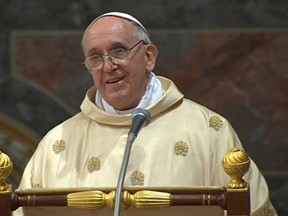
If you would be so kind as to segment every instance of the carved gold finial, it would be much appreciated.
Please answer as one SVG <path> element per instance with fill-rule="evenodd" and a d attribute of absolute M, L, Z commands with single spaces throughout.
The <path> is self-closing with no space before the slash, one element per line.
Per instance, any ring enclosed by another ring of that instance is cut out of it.
<path fill-rule="evenodd" d="M 142 190 L 144 191 L 139 191 L 134 194 L 130 194 L 129 192 L 125 191 L 123 193 L 122 208 L 126 209 L 131 206 L 141 209 L 147 209 L 156 208 L 169 207 L 171 204 L 170 196 L 171 197 L 170 193 L 158 192 L 154 191 Z M 67 204 L 69 207 L 89 209 L 101 209 L 107 206 L 114 209 L 114 205 L 116 192 L 112 191 L 108 194 L 106 194 L 101 191 L 85 191 L 81 192 L 72 193 L 67 195 Z"/>
<path fill-rule="evenodd" d="M 226 173 L 232 178 L 230 182 L 228 183 L 227 188 L 230 189 L 244 189 L 248 187 L 248 183 L 244 181 L 242 177 L 244 176 L 244 175 L 248 170 L 250 165 L 250 161 L 249 157 L 246 152 L 237 148 L 233 148 L 227 153 L 226 154 L 224 158 L 223 157 L 222 165 Z"/>
<path fill-rule="evenodd" d="M 112 191 L 108 194 L 106 194 L 101 191 L 82 191 L 84 192 L 80 192 L 72 193 L 67 195 L 67 205 L 70 207 L 78 208 L 91 209 L 96 209 L 96 210 L 104 208 L 106 206 L 112 208 L 114 207 L 115 195 L 115 191 Z"/>
<path fill-rule="evenodd" d="M 132 195 L 126 191 L 124 191 L 123 198 L 123 206 L 124 208 L 128 208 L 130 206 L 134 206 L 139 209 L 146 209 L 159 208 L 168 207 L 172 204 L 171 203 L 170 199 L 171 197 L 170 193 L 161 192 L 145 190 L 141 190 L 143 191 L 139 191 Z"/>
<path fill-rule="evenodd" d="M 12 170 L 13 166 L 13 164 L 11 160 L 7 155 L 0 151 L 0 193 L 3 192 L 11 192 L 12 190 L 12 189 L 11 185 L 7 184 L 6 181 L 5 181 L 10 174 Z"/>

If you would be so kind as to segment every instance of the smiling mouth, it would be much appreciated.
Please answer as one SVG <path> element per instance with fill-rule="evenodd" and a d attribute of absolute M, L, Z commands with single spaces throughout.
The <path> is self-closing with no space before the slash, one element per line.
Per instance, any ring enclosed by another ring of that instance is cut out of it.
<path fill-rule="evenodd" d="M 122 80 L 124 78 L 119 78 L 111 80 L 110 80 L 105 83 L 109 84 L 113 84 L 118 82 Z"/>

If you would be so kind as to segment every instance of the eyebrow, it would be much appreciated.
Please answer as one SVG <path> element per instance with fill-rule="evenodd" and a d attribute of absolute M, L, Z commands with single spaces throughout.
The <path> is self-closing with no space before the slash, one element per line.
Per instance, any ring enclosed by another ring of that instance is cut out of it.
<path fill-rule="evenodd" d="M 110 48 L 106 50 L 110 51 L 118 48 L 122 48 L 127 49 L 128 47 L 128 45 L 126 45 L 122 42 L 119 41 L 112 43 Z M 89 54 L 85 57 L 87 57 L 95 55 L 100 55 L 102 54 L 98 49 L 94 47 L 95 48 L 93 48 L 86 53 Z"/>

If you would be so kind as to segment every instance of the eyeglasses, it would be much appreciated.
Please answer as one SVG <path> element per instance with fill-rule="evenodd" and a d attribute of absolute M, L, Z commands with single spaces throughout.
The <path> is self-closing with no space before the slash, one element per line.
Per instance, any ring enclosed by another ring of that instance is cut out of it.
<path fill-rule="evenodd" d="M 138 42 L 133 46 L 129 49 L 119 48 L 109 51 L 107 54 L 101 55 L 97 54 L 97 55 L 90 56 L 86 58 L 85 57 L 85 62 L 84 62 L 87 68 L 88 68 L 91 70 L 98 70 L 102 68 L 104 61 L 104 57 L 107 56 L 109 60 L 113 62 L 115 64 L 119 64 L 124 63 L 127 59 L 129 55 L 130 52 L 138 45 L 142 42 L 145 44 L 146 43 L 142 40 L 141 40 Z"/>

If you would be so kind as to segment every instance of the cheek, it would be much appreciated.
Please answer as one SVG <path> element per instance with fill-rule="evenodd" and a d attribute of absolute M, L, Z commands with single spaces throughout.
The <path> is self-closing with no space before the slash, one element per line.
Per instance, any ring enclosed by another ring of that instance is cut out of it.
<path fill-rule="evenodd" d="M 91 73 L 93 80 L 94 84 L 97 88 L 101 87 L 100 83 L 101 85 L 100 79 L 101 81 L 101 77 L 97 74 L 97 76 L 95 73 Z"/>

